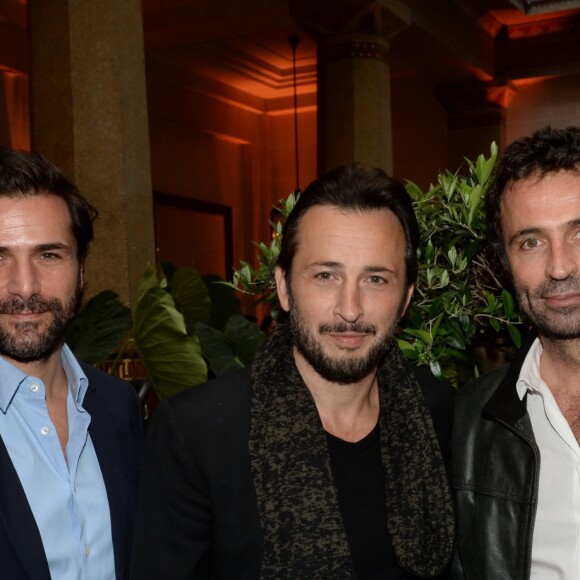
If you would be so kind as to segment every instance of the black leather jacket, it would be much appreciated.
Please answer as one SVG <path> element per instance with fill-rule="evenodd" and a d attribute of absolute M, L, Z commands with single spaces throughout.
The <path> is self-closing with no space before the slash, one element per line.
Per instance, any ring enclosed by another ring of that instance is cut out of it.
<path fill-rule="evenodd" d="M 450 580 L 527 580 L 530 576 L 533 531 L 537 505 L 540 462 L 540 453 L 534 437 L 525 399 L 521 402 L 516 391 L 516 385 L 523 362 L 535 337 L 530 336 L 520 350 L 512 364 L 487 374 L 457 393 L 453 440 L 453 481 L 457 504 L 457 544 L 450 575 Z"/>

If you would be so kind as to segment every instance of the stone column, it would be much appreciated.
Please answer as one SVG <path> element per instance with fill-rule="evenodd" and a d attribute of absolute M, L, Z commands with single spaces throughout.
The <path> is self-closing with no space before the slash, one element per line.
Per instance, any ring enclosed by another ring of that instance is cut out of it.
<path fill-rule="evenodd" d="M 389 67 L 388 60 L 388 43 L 386 39 L 376 34 L 353 33 L 327 36 L 321 43 L 319 69 L 319 168 L 324 171 L 338 165 L 359 162 L 368 167 L 380 167 L 392 173 L 391 111 Z"/>
<path fill-rule="evenodd" d="M 291 12 L 294 18 L 304 26 L 318 39 L 318 120 L 319 172 L 324 171 L 338 165 L 358 162 L 367 167 L 379 167 L 391 174 L 393 168 L 389 52 L 388 40 L 407 27 L 411 21 L 411 11 L 399 0 L 291 0 Z"/>
<path fill-rule="evenodd" d="M 87 266 L 88 294 L 92 295 L 104 289 L 115 290 L 126 304 L 131 304 L 136 298 L 138 285 L 146 263 L 154 260 L 154 232 L 141 6 L 140 0 L 35 0 L 29 3 L 29 19 L 31 46 L 31 148 L 42 153 L 59 166 L 98 210 L 100 215 L 95 225 L 95 240 L 90 251 Z"/>

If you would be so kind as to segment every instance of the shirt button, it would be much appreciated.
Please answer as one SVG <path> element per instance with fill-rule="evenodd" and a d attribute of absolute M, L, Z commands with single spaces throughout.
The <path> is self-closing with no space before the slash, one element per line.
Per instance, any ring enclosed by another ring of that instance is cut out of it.
<path fill-rule="evenodd" d="M 87 558 L 90 554 L 90 546 L 86 545 L 85 544 L 84 551 L 85 555 Z"/>
<path fill-rule="evenodd" d="M 37 384 L 34 384 L 30 385 L 30 390 L 32 393 L 36 393 L 39 389 L 39 386 Z"/>
<path fill-rule="evenodd" d="M 41 433 L 44 435 L 48 435 L 50 431 L 49 427 L 46 426 L 41 428 Z"/>

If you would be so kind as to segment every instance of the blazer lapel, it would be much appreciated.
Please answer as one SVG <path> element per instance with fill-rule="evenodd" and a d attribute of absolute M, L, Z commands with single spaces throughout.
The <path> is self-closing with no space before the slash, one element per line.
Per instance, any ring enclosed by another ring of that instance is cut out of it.
<path fill-rule="evenodd" d="M 119 434 L 115 424 L 114 416 L 106 404 L 99 396 L 90 376 L 90 382 L 83 402 L 83 406 L 91 416 L 91 422 L 89 432 L 99 463 L 107 493 L 109 505 L 116 572 L 117 578 L 122 578 L 125 567 L 126 541 L 127 505 L 126 490 L 122 483 L 125 476 L 126 467 L 120 454 Z"/>
<path fill-rule="evenodd" d="M 0 523 L 4 528 L 6 537 L 11 544 L 22 566 L 30 580 L 50 580 L 50 573 L 39 530 L 31 510 L 23 488 L 2 439 L 0 437 Z M 0 570 L 0 576 L 4 577 L 4 573 L 11 574 L 5 570 Z M 4 550 L 0 546 L 0 551 Z"/>

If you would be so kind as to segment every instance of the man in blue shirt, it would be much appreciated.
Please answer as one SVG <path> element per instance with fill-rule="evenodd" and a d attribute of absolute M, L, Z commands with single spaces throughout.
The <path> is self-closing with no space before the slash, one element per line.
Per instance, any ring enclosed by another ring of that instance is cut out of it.
<path fill-rule="evenodd" d="M 57 168 L 41 156 L 0 148 L 0 576 L 12 580 L 98 580 L 121 579 L 127 577 L 134 513 L 134 494 L 142 445 L 142 421 L 138 399 L 133 387 L 78 361 L 62 340 L 68 324 L 77 312 L 83 291 L 85 261 L 97 213 Z"/>

